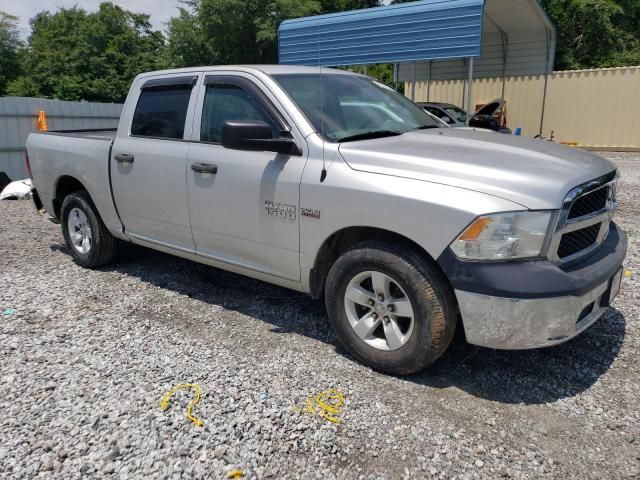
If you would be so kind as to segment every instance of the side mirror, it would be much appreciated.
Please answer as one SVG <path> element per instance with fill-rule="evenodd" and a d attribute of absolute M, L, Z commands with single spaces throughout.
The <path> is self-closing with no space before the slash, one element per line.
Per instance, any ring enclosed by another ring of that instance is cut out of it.
<path fill-rule="evenodd" d="M 253 151 L 267 151 L 290 155 L 301 155 L 301 152 L 293 139 L 284 137 L 274 139 L 272 133 L 272 128 L 264 121 L 244 120 L 242 121 L 227 121 L 223 122 L 221 143 L 223 147 L 230 149 Z"/>
<path fill-rule="evenodd" d="M 441 120 L 448 124 L 452 123 L 452 119 L 445 115 L 444 115 L 440 117 Z"/>

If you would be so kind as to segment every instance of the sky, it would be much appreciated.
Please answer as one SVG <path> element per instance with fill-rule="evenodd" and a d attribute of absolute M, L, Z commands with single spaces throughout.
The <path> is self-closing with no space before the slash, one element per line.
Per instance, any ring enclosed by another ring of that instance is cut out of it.
<path fill-rule="evenodd" d="M 19 27 L 21 36 L 25 38 L 30 34 L 29 19 L 36 15 L 39 11 L 48 10 L 54 13 L 59 7 L 70 8 L 75 5 L 88 11 L 95 11 L 103 0 L 0 0 L 0 9 L 19 18 Z M 113 3 L 131 11 L 150 14 L 152 23 L 155 29 L 164 30 L 166 22 L 173 16 L 177 15 L 178 0 L 112 0 Z"/>
<path fill-rule="evenodd" d="M 88 11 L 95 11 L 103 0 L 0 0 L 0 9 L 19 18 L 19 27 L 21 38 L 26 39 L 30 33 L 29 20 L 39 12 L 45 10 L 55 12 L 59 7 L 70 8 L 75 5 Z M 112 2 L 128 10 L 141 13 L 151 14 L 151 22 L 156 30 L 165 30 L 165 25 L 169 18 L 177 15 L 179 0 L 112 0 Z M 383 0 L 383 4 L 388 4 L 391 0 Z"/>

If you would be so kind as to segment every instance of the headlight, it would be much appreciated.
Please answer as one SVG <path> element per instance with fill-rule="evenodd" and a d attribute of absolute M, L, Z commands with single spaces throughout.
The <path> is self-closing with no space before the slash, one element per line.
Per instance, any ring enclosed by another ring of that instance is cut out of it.
<path fill-rule="evenodd" d="M 467 260 L 503 260 L 527 258 L 541 256 L 552 215 L 551 211 L 523 211 L 493 214 L 479 217 L 452 243 L 450 247 L 457 257 Z"/>

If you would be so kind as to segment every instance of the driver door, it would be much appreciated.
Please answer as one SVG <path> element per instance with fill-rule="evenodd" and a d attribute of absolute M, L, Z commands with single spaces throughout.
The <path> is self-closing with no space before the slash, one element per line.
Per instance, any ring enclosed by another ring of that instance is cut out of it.
<path fill-rule="evenodd" d="M 207 74 L 199 94 L 194 133 L 198 140 L 190 148 L 187 169 L 187 187 L 191 226 L 197 253 L 216 260 L 295 281 L 300 281 L 299 246 L 299 187 L 306 159 L 306 152 L 302 157 L 261 151 L 243 151 L 224 148 L 220 143 L 223 122 L 237 120 L 262 120 L 272 127 L 274 136 L 279 136 L 281 131 L 290 129 L 266 88 L 262 88 L 254 76 L 239 74 Z"/>

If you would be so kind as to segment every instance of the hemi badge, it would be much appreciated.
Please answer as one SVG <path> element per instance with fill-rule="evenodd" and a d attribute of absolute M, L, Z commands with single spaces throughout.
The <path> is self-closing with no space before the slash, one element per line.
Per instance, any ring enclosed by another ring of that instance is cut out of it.
<path fill-rule="evenodd" d="M 301 215 L 304 216 L 312 218 L 319 219 L 320 217 L 320 210 L 314 209 L 305 208 L 301 208 Z"/>

